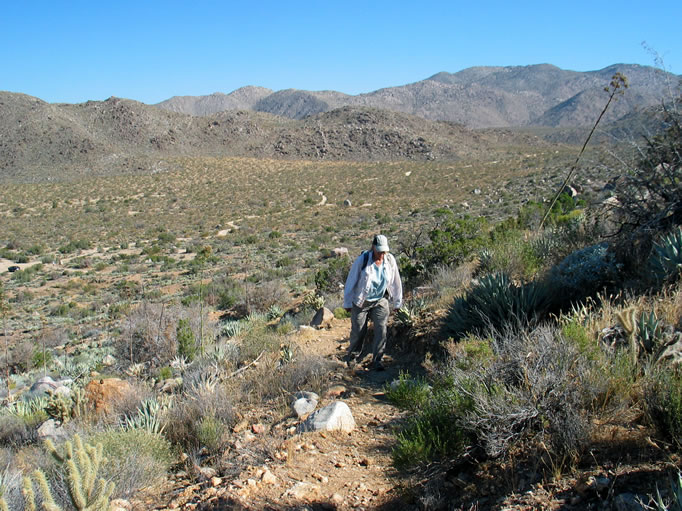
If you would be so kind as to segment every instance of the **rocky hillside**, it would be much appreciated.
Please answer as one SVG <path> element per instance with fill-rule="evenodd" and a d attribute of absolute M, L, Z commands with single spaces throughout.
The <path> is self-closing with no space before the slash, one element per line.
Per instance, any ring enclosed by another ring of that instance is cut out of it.
<path fill-rule="evenodd" d="M 0 92 L 0 178 L 6 180 L 43 180 L 83 174 L 105 174 L 163 169 L 168 158 L 192 156 L 326 159 L 359 161 L 455 159 L 488 151 L 498 140 L 499 134 L 476 133 L 453 123 L 431 121 L 409 115 L 363 107 L 347 107 L 299 120 L 258 112 L 228 111 L 206 116 L 194 116 L 168 111 L 130 100 L 115 98 L 78 104 L 51 104 L 23 94 Z"/>
<path fill-rule="evenodd" d="M 564 70 L 548 64 L 527 66 L 497 67 L 472 67 L 456 73 L 441 72 L 419 82 L 353 96 L 331 91 L 312 92 L 292 89 L 274 92 L 262 88 L 246 87 L 225 95 L 173 97 L 156 105 L 164 109 L 196 115 L 205 115 L 227 110 L 246 109 L 298 119 L 346 106 L 362 106 L 412 114 L 426 119 L 450 121 L 473 127 L 550 126 L 555 127 L 574 126 L 592 123 L 605 102 L 604 88 L 616 72 L 624 73 L 630 84 L 628 92 L 608 114 L 606 121 L 615 120 L 632 111 L 660 103 L 678 83 L 680 77 L 649 66 L 618 64 L 597 71 L 579 72 Z"/>

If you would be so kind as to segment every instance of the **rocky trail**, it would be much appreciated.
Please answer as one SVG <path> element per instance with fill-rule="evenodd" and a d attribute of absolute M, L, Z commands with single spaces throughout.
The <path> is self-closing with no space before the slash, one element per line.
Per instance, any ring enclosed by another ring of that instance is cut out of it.
<path fill-rule="evenodd" d="M 340 360 L 347 347 L 350 320 L 335 320 L 331 329 L 307 330 L 298 335 L 297 343 L 304 352 L 317 354 L 334 361 L 334 367 L 330 386 L 320 397 L 317 410 L 339 399 L 348 405 L 356 422 L 352 432 L 328 431 L 296 433 L 296 425 L 302 421 L 293 414 L 279 423 L 264 425 L 264 410 L 254 410 L 235 427 L 234 451 L 244 451 L 249 444 L 253 450 L 268 453 L 263 462 L 248 466 L 234 477 L 220 477 L 211 470 L 200 470 L 198 477 L 190 478 L 185 471 L 179 473 L 160 498 L 155 496 L 132 506 L 141 509 L 376 509 L 394 502 L 398 496 L 400 483 L 398 475 L 391 465 L 391 451 L 394 440 L 392 429 L 404 414 L 385 400 L 384 385 L 397 377 L 405 365 L 389 352 L 385 358 L 387 370 L 373 373 L 362 366 L 350 371 Z M 235 455 L 226 451 L 225 456 Z"/>

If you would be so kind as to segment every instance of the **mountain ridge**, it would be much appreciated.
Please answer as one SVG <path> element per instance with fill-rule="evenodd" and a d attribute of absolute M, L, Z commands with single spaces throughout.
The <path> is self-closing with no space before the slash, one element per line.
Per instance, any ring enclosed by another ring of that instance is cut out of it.
<path fill-rule="evenodd" d="M 592 122 L 588 114 L 601 109 L 600 94 L 617 71 L 629 78 L 631 93 L 624 96 L 620 108 L 609 111 L 605 121 L 613 121 L 632 111 L 659 104 L 671 81 L 678 81 L 681 77 L 653 67 L 634 64 L 614 64 L 599 70 L 585 72 L 565 70 L 551 64 L 534 64 L 526 66 L 481 66 L 468 68 L 454 73 L 442 71 L 423 80 L 400 86 L 383 88 L 354 96 L 334 91 L 309 91 L 294 89 L 286 89 L 265 94 L 252 104 L 241 104 L 246 109 L 269 113 L 294 119 L 300 119 L 346 106 L 364 106 L 416 115 L 431 120 L 441 120 L 460 123 L 472 128 L 535 126 L 563 127 Z M 222 101 L 212 103 L 213 110 L 196 108 L 194 104 L 206 104 L 206 96 L 177 96 L 153 105 L 160 108 L 196 115 L 200 109 L 203 115 L 234 109 L 230 105 L 236 101 L 231 97 L 242 88 L 223 96 Z"/>

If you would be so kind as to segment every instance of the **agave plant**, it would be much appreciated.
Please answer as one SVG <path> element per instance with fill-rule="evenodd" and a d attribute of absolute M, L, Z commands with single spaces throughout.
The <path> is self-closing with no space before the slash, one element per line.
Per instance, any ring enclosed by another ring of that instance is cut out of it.
<path fill-rule="evenodd" d="M 479 282 L 466 296 L 458 297 L 450 308 L 445 325 L 446 330 L 457 337 L 461 337 L 468 333 L 480 332 L 488 328 L 500 329 L 507 327 L 525 326 L 535 324 L 542 318 L 549 308 L 551 301 L 551 294 L 549 288 L 542 283 L 534 282 L 524 285 L 515 285 L 504 272 L 485 276 Z"/>
<path fill-rule="evenodd" d="M 244 331 L 245 327 L 244 322 L 237 320 L 231 320 L 224 322 L 221 329 L 221 333 L 224 337 L 231 338 L 237 336 Z"/>
<path fill-rule="evenodd" d="M 145 399 L 140 405 L 137 410 L 137 414 L 132 417 L 125 416 L 122 426 L 126 429 L 138 429 L 143 430 L 149 433 L 158 435 L 163 432 L 164 426 L 161 420 L 161 416 L 162 408 L 160 403 L 154 399 Z"/>
<path fill-rule="evenodd" d="M 676 278 L 682 269 L 682 227 L 678 227 L 678 229 L 664 237 L 661 241 L 655 244 L 647 265 L 651 276 L 658 282 L 664 282 Z"/>
<path fill-rule="evenodd" d="M 645 351 L 645 352 L 650 353 L 658 342 L 662 334 L 663 326 L 662 322 L 656 316 L 655 312 L 653 310 L 648 314 L 642 312 L 637 321 L 636 327 L 637 337 L 640 344 Z"/>
<path fill-rule="evenodd" d="M 273 320 L 278 319 L 284 315 L 284 312 L 283 308 L 276 304 L 272 304 L 274 305 L 271 305 L 267 312 L 267 316 L 269 320 Z"/>

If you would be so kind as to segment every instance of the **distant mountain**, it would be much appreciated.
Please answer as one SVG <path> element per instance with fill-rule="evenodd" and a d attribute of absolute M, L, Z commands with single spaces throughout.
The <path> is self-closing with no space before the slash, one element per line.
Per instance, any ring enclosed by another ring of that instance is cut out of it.
<path fill-rule="evenodd" d="M 345 107 L 295 120 L 255 111 L 226 111 L 207 116 L 194 116 L 170 111 L 126 99 L 114 98 L 77 104 L 49 104 L 37 98 L 18 93 L 0 92 L 0 180 L 50 180 L 81 175 L 144 172 L 165 166 L 169 158 L 192 156 L 324 159 L 366 161 L 454 159 L 488 152 L 497 142 L 498 134 L 476 133 L 454 123 L 431 121 L 410 115 L 364 107 Z M 304 96 L 299 98 L 312 114 L 326 96 Z M 243 96 L 255 106 L 261 101 L 255 99 L 263 90 L 249 89 Z M 330 92 L 326 99 L 333 101 L 338 95 Z M 512 135 L 505 134 L 505 144 Z"/>
<path fill-rule="evenodd" d="M 609 112 L 604 122 L 613 121 L 633 111 L 661 103 L 671 87 L 676 87 L 680 77 L 652 67 L 626 64 L 617 64 L 597 71 L 581 72 L 564 70 L 548 64 L 501 67 L 473 67 L 454 73 L 441 72 L 419 82 L 353 96 L 331 91 L 314 92 L 291 89 L 273 92 L 266 89 L 249 87 L 224 95 L 174 97 L 157 105 L 162 108 L 194 115 L 208 115 L 219 111 L 243 109 L 269 113 L 294 119 L 300 119 L 346 106 L 363 106 L 417 115 L 426 119 L 456 122 L 473 128 L 492 127 L 540 126 L 565 127 L 593 123 L 606 101 L 604 87 L 608 86 L 613 74 L 620 72 L 628 78 L 630 86 L 626 93 Z M 245 89 L 256 89 L 258 94 L 249 95 L 250 101 L 237 101 Z M 215 96 L 222 100 L 206 100 Z"/>

